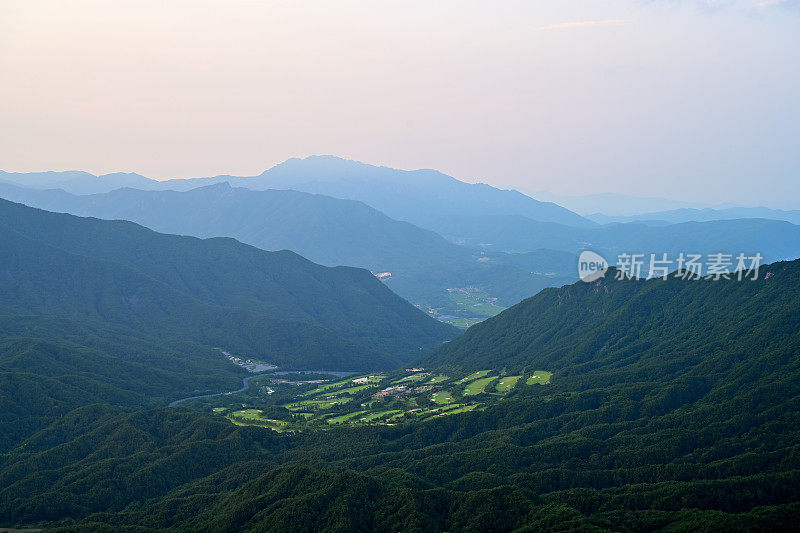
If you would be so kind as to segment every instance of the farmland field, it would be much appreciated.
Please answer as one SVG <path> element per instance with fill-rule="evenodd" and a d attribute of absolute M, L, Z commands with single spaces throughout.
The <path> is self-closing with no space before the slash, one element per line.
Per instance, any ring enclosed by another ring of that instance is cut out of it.
<path fill-rule="evenodd" d="M 485 318 L 442 318 L 440 320 L 451 325 L 462 329 L 466 329 L 478 323 L 482 322 Z"/>
<path fill-rule="evenodd" d="M 494 316 L 506 309 L 496 304 L 496 299 L 492 298 L 480 290 L 468 288 L 461 289 L 452 289 L 448 290 L 448 295 L 450 299 L 457 307 L 460 311 L 465 312 L 486 318 Z"/>

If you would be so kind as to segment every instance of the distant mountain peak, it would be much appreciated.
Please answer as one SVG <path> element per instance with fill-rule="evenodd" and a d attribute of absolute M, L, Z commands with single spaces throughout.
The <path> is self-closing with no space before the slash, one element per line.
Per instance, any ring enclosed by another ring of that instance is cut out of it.
<path fill-rule="evenodd" d="M 433 169 L 403 170 L 361 162 L 332 155 L 312 155 L 302 158 L 291 158 L 265 171 L 258 176 L 240 177 L 223 175 L 206 178 L 155 181 L 135 173 L 113 173 L 98 177 L 88 174 L 81 179 L 68 179 L 60 174 L 57 179 L 41 174 L 16 180 L 10 175 L 0 174 L 0 180 L 9 181 L 36 188 L 61 188 L 73 194 L 88 194 L 103 193 L 123 187 L 151 190 L 172 190 L 185 191 L 203 186 L 226 182 L 233 186 L 252 190 L 285 189 L 362 202 L 395 219 L 430 228 L 433 222 L 440 217 L 469 214 L 474 215 L 516 214 L 540 221 L 583 227 L 596 226 L 594 222 L 555 204 L 542 202 L 513 189 L 501 189 L 485 183 L 467 183 Z"/>
<path fill-rule="evenodd" d="M 100 178 L 125 177 L 137 177 L 141 178 L 150 179 L 140 174 L 133 172 L 126 172 L 118 171 L 120 172 L 115 172 L 103 174 L 98 176 Z"/>
<path fill-rule="evenodd" d="M 229 190 L 233 188 L 228 181 L 224 181 L 216 183 L 200 187 L 193 190 Z"/>
<path fill-rule="evenodd" d="M 333 172 L 337 173 L 337 178 L 339 172 L 368 171 L 373 171 L 377 169 L 395 170 L 388 167 L 374 165 L 359 161 L 344 158 L 332 155 L 312 155 L 302 158 L 294 157 L 286 160 L 278 164 L 263 172 L 260 176 L 269 176 L 272 174 L 281 174 L 288 171 L 291 172 L 300 171 L 307 172 L 322 171 L 327 175 Z"/>

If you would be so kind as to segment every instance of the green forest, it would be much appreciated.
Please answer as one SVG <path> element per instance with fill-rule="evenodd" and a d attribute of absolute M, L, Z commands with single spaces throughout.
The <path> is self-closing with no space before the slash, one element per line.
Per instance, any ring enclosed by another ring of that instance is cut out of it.
<path fill-rule="evenodd" d="M 4 231 L 3 340 L 0 361 L 2 432 L 0 463 L 0 526 L 77 531 L 289 531 L 708 531 L 797 530 L 800 505 L 800 260 L 763 266 L 757 280 L 616 280 L 612 269 L 604 280 L 545 290 L 407 364 L 425 368 L 410 372 L 396 365 L 355 384 L 358 375 L 337 379 L 315 374 L 287 383 L 253 382 L 275 388 L 271 395 L 259 384 L 244 392 L 166 405 L 180 397 L 235 390 L 247 372 L 221 355 L 212 339 L 243 347 L 260 329 L 223 338 L 201 331 L 226 313 L 255 311 L 218 311 L 231 295 L 204 295 L 201 280 L 169 279 L 170 268 L 158 275 L 164 262 L 114 252 L 101 259 L 63 251 L 70 241 L 53 229 L 48 245 Z M 37 262 L 76 277 L 71 262 L 81 262 L 91 274 L 64 291 L 54 282 L 47 291 L 21 290 L 37 273 Z M 142 316 L 115 294 L 96 292 L 127 267 L 129 280 L 141 275 L 139 302 L 160 302 Z M 109 231 L 136 226 L 83 220 Z M 420 311 L 419 326 L 447 337 L 450 330 L 431 328 Z M 159 320 L 176 328 L 174 336 L 155 326 Z M 452 404 L 471 408 L 439 417 Z M 376 399 L 375 394 L 392 387 L 405 389 Z M 24 274 L 14 269 L 30 253 Z M 117 255 L 113 268 L 103 269 Z M 298 320 L 305 327 L 323 327 Z"/>

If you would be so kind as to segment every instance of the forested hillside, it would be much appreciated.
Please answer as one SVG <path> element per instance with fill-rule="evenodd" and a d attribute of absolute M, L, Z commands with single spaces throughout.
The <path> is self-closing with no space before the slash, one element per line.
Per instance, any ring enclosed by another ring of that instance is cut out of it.
<path fill-rule="evenodd" d="M 342 265 L 361 266 L 375 271 L 390 270 L 406 270 L 420 264 L 428 264 L 434 256 L 441 264 L 462 262 L 471 258 L 471 251 L 450 243 L 435 233 L 421 229 L 408 223 L 396 221 L 363 203 L 289 190 L 254 191 L 221 183 L 184 192 L 170 191 L 150 191 L 125 188 L 102 194 L 79 196 L 56 190 L 38 190 L 0 185 L 0 194 L 9 199 L 47 210 L 108 219 L 134 221 L 158 232 L 195 236 L 203 238 L 227 236 L 266 250 L 290 249 L 315 262 L 332 266 Z"/>
<path fill-rule="evenodd" d="M 140 407 L 162 405 L 173 399 L 187 395 L 235 389 L 245 372 L 232 365 L 215 350 L 198 343 L 181 343 L 152 338 L 126 328 L 97 324 L 92 325 L 61 319 L 42 319 L 25 316 L 0 319 L 4 338 L 0 343 L 0 453 L 16 446 L 25 438 L 73 410 L 82 406 L 98 403 Z"/>
<path fill-rule="evenodd" d="M 605 277 L 591 283 L 580 282 L 558 289 L 547 289 L 493 318 L 471 328 L 465 334 L 423 358 L 422 363 L 433 366 L 453 365 L 465 368 L 553 368 L 564 380 L 597 370 L 626 379 L 646 379 L 654 377 L 647 372 L 659 371 L 659 376 L 684 373 L 697 364 L 696 375 L 709 375 L 706 365 L 718 355 L 731 362 L 741 359 L 742 364 L 755 364 L 753 359 L 762 358 L 774 362 L 766 352 L 773 349 L 787 356 L 800 340 L 800 260 L 762 266 L 756 279 L 730 280 L 686 279 L 619 280 L 615 269 L 610 270 Z"/>
<path fill-rule="evenodd" d="M 366 268 L 376 273 L 389 271 L 392 276 L 384 281 L 393 291 L 423 308 L 452 308 L 447 289 L 476 286 L 506 307 L 549 286 L 559 286 L 575 279 L 575 256 L 554 263 L 545 253 L 534 257 L 499 253 L 491 254 L 451 243 L 434 232 L 391 218 L 361 202 L 289 190 L 256 191 L 221 183 L 184 192 L 119 189 L 106 194 L 74 195 L 61 190 L 35 190 L 0 183 L 0 197 L 51 211 L 116 220 L 129 220 L 160 232 L 201 237 L 230 237 L 265 250 L 291 250 L 315 262 L 329 266 L 345 265 Z M 566 254 L 554 252 L 553 257 L 562 258 Z"/>
<path fill-rule="evenodd" d="M 259 356 L 268 358 L 273 349 L 279 355 L 282 342 L 297 355 L 292 359 L 284 355 L 280 364 L 303 363 L 303 346 L 317 343 L 313 341 L 297 342 L 308 332 L 318 331 L 317 337 L 338 337 L 340 345 L 363 345 L 362 353 L 384 353 L 383 357 L 409 358 L 454 335 L 454 329 L 433 320 L 391 292 L 365 270 L 350 268 L 325 268 L 290 252 L 269 253 L 230 239 L 200 239 L 159 234 L 128 222 L 111 222 L 46 212 L 3 201 L 0 205 L 0 223 L 6 230 L 3 236 L 7 241 L 5 305 L 17 312 L 31 311 L 95 316 L 121 323 L 141 321 L 149 327 L 158 328 L 158 313 L 164 313 L 174 322 L 183 322 L 211 335 L 221 332 L 217 343 L 232 335 L 244 335 L 263 343 Z M 292 338 L 266 332 L 272 328 L 305 332 Z M 210 321 L 201 326 L 195 317 L 208 316 Z M 191 312 L 177 312 L 182 305 L 197 308 Z M 239 327 L 225 325 L 234 319 L 243 322 Z"/>
<path fill-rule="evenodd" d="M 395 295 L 365 270 L 321 267 L 290 252 L 268 253 L 227 238 L 206 240 L 159 234 L 128 222 L 111 222 L 46 212 L 0 200 L 0 419 L 0 450 L 4 450 L 73 409 L 96 402 L 139 407 L 158 405 L 184 396 L 236 389 L 245 371 L 222 357 L 221 350 L 292 369 L 359 370 L 396 367 L 455 335 L 458 331 L 432 319 Z"/>
<path fill-rule="evenodd" d="M 79 530 L 143 528 L 262 530 L 311 529 L 451 531 L 564 530 L 625 531 L 795 530 L 800 516 L 800 288 L 799 261 L 764 266 L 757 281 L 609 280 L 549 290 L 466 332 L 423 360 L 451 375 L 479 368 L 546 368 L 554 373 L 550 385 L 516 386 L 503 400 L 490 403 L 482 410 L 414 423 L 281 434 L 262 428 L 233 426 L 223 419 L 180 409 L 137 411 L 108 407 L 87 407 L 67 415 L 0 460 L 0 524 L 63 524 Z"/>

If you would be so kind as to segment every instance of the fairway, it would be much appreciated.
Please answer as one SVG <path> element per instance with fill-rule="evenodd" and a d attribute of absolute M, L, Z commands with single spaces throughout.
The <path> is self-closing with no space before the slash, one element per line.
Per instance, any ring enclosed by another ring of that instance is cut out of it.
<path fill-rule="evenodd" d="M 546 384 L 550 383 L 550 379 L 552 375 L 552 373 L 545 371 L 536 371 L 527 379 L 526 383 L 527 385 L 540 384 Z"/>
<path fill-rule="evenodd" d="M 354 377 L 356 376 L 335 382 L 321 385 L 315 389 L 305 392 L 300 396 L 312 396 L 327 392 L 338 394 L 343 393 L 349 393 L 353 394 L 369 387 L 379 384 L 387 376 L 381 375 L 360 376 L 362 377 L 359 379 L 368 378 L 367 383 L 355 383 L 354 380 L 358 378 Z"/>
<path fill-rule="evenodd" d="M 298 410 L 304 410 L 308 409 L 315 410 L 321 410 L 328 409 L 338 404 L 350 402 L 350 398 L 344 397 L 346 398 L 339 398 L 306 400 L 299 402 L 297 402 L 287 405 L 286 408 L 293 411 Z"/>
<path fill-rule="evenodd" d="M 485 378 L 479 379 L 472 382 L 467 385 L 463 393 L 466 396 L 472 396 L 480 394 L 484 392 L 487 386 L 492 382 L 498 378 L 494 377 L 487 377 Z"/>
<path fill-rule="evenodd" d="M 348 385 L 352 385 L 352 381 L 350 378 L 346 380 L 339 381 L 332 383 L 324 384 L 310 391 L 303 393 L 302 396 L 309 396 L 319 394 L 323 392 L 332 391 L 335 389 L 345 387 Z"/>
<path fill-rule="evenodd" d="M 498 377 L 498 370 L 478 370 L 461 379 L 454 379 L 442 372 L 424 371 L 396 374 L 391 381 L 387 376 L 379 374 L 356 376 L 316 386 L 310 391 L 298 392 L 294 400 L 281 405 L 298 418 L 302 417 L 304 421 L 293 418 L 284 422 L 266 419 L 260 410 L 251 408 L 232 412 L 221 406 L 213 411 L 216 415 L 225 416 L 236 425 L 253 425 L 281 431 L 300 431 L 313 428 L 326 429 L 338 425 L 372 425 L 390 423 L 403 423 L 415 420 L 427 420 L 445 414 L 456 414 L 484 408 L 484 403 L 498 400 L 516 388 L 524 377 L 519 375 Z M 547 383 L 551 373 L 537 371 L 531 377 L 533 383 Z M 388 393 L 378 388 L 386 388 Z"/>
<path fill-rule="evenodd" d="M 334 417 L 327 419 L 327 424 L 339 424 L 361 416 L 370 411 L 359 411 L 347 414 Z"/>
<path fill-rule="evenodd" d="M 518 381 L 522 376 L 506 376 L 502 378 L 501 377 L 495 388 L 497 392 L 506 393 L 513 389 L 516 385 Z"/>
<path fill-rule="evenodd" d="M 464 378 L 463 378 L 457 382 L 461 383 L 465 383 L 474 380 L 478 379 L 485 376 L 489 373 L 489 370 L 481 370 L 475 372 Z"/>
<path fill-rule="evenodd" d="M 422 372 L 407 376 L 403 378 L 393 381 L 392 384 L 399 384 L 409 382 L 414 382 L 421 381 L 428 378 L 431 374 L 427 372 Z"/>
<path fill-rule="evenodd" d="M 444 391 L 438 392 L 433 394 L 431 398 L 433 402 L 439 405 L 446 405 L 451 403 L 454 401 L 450 392 Z"/>
<path fill-rule="evenodd" d="M 247 409 L 243 410 L 232 413 L 235 416 L 243 418 L 254 418 L 252 419 L 258 418 L 261 412 L 256 409 Z"/>
<path fill-rule="evenodd" d="M 479 406 L 475 404 L 470 405 L 466 405 L 460 406 L 454 409 L 448 410 L 439 414 L 441 415 L 439 416 L 456 414 L 472 411 Z"/>
<path fill-rule="evenodd" d="M 472 411 L 479 406 L 476 404 L 469 405 L 457 404 L 453 404 L 437 410 L 430 411 L 430 413 L 436 413 L 423 419 L 424 421 L 428 421 L 436 419 L 436 418 L 453 414 L 457 414 Z"/>
<path fill-rule="evenodd" d="M 254 424 L 281 432 L 287 429 L 289 423 L 285 421 L 266 418 L 262 416 L 261 411 L 254 409 L 247 409 L 245 410 L 237 411 L 230 414 L 229 417 L 232 422 L 237 425 L 250 425 Z"/>
<path fill-rule="evenodd" d="M 398 414 L 403 412 L 400 410 L 386 410 L 388 411 L 383 411 L 375 413 L 362 417 L 361 416 L 361 420 L 368 422 L 379 420 L 387 419 L 394 415 Z"/>
<path fill-rule="evenodd" d="M 333 396 L 336 396 L 348 394 L 352 395 L 357 393 L 368 388 L 375 386 L 374 384 L 367 384 L 363 385 L 358 385 L 351 387 L 346 388 L 337 390 L 332 393 Z"/>

